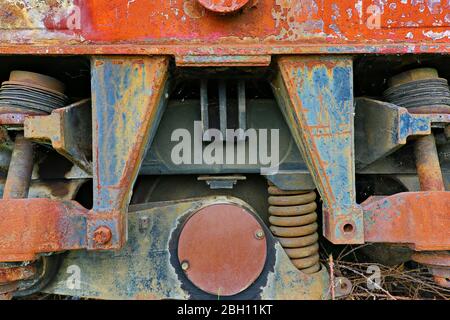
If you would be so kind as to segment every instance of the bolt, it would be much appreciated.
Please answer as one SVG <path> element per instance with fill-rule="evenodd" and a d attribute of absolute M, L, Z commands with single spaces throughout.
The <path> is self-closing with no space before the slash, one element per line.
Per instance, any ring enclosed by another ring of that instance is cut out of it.
<path fill-rule="evenodd" d="M 108 227 L 104 226 L 100 226 L 102 227 L 97 228 L 94 232 L 93 238 L 95 243 L 98 245 L 102 245 L 106 244 L 111 241 L 112 236 L 112 232 L 111 231 Z"/>
<path fill-rule="evenodd" d="M 264 231 L 260 229 L 256 231 L 255 234 L 256 239 L 260 240 L 264 238 L 265 236 Z"/>
<path fill-rule="evenodd" d="M 150 222 L 149 217 L 147 216 L 143 216 L 139 218 L 139 229 L 140 233 L 144 233 L 148 230 Z"/>
<path fill-rule="evenodd" d="M 181 263 L 181 267 L 183 271 L 187 271 L 189 268 L 190 267 L 188 262 L 186 261 L 184 261 Z"/>

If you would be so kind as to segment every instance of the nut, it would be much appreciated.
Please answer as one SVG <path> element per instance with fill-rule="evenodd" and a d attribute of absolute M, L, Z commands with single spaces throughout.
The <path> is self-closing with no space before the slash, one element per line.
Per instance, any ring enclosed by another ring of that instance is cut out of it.
<path fill-rule="evenodd" d="M 111 231 L 108 227 L 104 226 L 100 226 L 102 227 L 97 228 L 94 232 L 93 238 L 95 243 L 98 245 L 104 245 L 111 241 L 112 236 L 112 232 Z"/>
<path fill-rule="evenodd" d="M 265 234 L 263 230 L 260 229 L 256 231 L 255 234 L 256 239 L 260 240 L 264 238 L 265 236 Z"/>
<path fill-rule="evenodd" d="M 181 267 L 183 271 L 187 271 L 189 268 L 190 267 L 188 262 L 186 261 L 184 261 L 181 263 Z"/>

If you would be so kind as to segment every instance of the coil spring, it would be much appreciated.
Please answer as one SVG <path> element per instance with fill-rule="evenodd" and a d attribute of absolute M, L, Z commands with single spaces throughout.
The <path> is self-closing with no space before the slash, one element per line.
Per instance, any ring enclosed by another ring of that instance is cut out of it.
<path fill-rule="evenodd" d="M 270 228 L 272 232 L 278 239 L 295 266 L 301 271 L 309 274 L 314 273 L 320 270 L 319 254 L 317 214 L 315 211 L 317 207 L 315 200 L 317 194 L 313 191 L 284 191 L 269 183 L 268 191 L 269 195 L 269 215 Z"/>

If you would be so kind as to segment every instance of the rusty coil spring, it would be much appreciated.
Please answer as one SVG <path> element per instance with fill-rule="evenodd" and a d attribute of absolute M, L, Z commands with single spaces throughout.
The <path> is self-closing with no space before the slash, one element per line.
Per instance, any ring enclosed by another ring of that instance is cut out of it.
<path fill-rule="evenodd" d="M 272 232 L 278 239 L 295 266 L 301 271 L 309 274 L 314 273 L 320 270 L 319 254 L 317 214 L 315 211 L 317 207 L 315 200 L 317 194 L 313 191 L 284 191 L 270 184 L 268 188 L 269 198 L 269 215 L 270 228 Z"/>

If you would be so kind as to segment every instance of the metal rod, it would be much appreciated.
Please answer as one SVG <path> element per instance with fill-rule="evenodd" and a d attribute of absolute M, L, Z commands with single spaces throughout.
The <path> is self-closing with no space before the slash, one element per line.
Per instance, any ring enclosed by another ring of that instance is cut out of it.
<path fill-rule="evenodd" d="M 239 129 L 246 130 L 246 90 L 245 81 L 241 80 L 238 83 L 238 115 Z M 239 136 L 239 140 L 244 140 L 245 136 L 244 134 L 240 134 Z"/>
<path fill-rule="evenodd" d="M 205 134 L 208 131 L 209 127 L 209 116 L 208 112 L 209 107 L 208 100 L 208 82 L 206 79 L 202 79 L 204 80 L 201 80 L 200 89 L 200 95 L 201 111 L 202 127 L 203 125 L 202 131 L 203 129 L 203 140 L 205 141 L 209 141 L 210 139 L 209 135 Z"/>
<path fill-rule="evenodd" d="M 419 179 L 420 185 L 422 191 L 445 191 L 445 187 L 443 179 L 436 146 L 435 138 L 433 134 L 418 138 L 415 144 L 414 149 L 416 160 L 416 166 Z"/>
<path fill-rule="evenodd" d="M 219 83 L 219 104 L 220 124 L 220 131 L 221 131 L 224 138 L 226 141 L 227 117 L 227 95 L 226 84 L 224 80 L 220 80 Z"/>
<path fill-rule="evenodd" d="M 33 163 L 33 147 L 32 142 L 24 138 L 23 134 L 20 133 L 16 136 L 14 148 L 11 158 L 3 195 L 3 199 L 18 199 L 27 198 L 32 175 Z"/>

